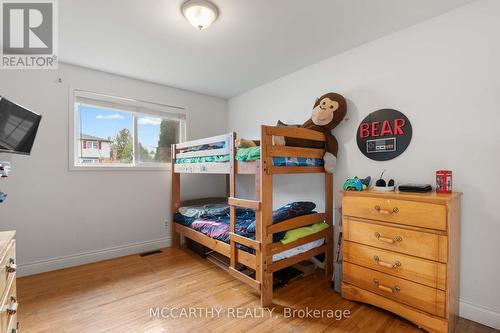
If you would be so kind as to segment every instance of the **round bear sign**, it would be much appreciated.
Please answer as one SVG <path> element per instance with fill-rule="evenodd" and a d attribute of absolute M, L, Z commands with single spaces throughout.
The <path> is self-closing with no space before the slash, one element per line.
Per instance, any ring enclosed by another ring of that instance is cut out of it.
<path fill-rule="evenodd" d="M 393 159 L 402 154 L 406 149 L 410 143 L 412 136 L 412 127 L 408 118 L 402 113 L 396 110 L 390 109 L 381 109 L 370 114 L 362 121 L 358 128 L 357 135 L 357 143 L 359 148 L 364 155 L 373 160 L 380 161 L 385 161 Z"/>

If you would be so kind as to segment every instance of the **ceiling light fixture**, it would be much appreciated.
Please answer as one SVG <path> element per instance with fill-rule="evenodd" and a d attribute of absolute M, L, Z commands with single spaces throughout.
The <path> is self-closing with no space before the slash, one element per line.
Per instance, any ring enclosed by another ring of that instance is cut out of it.
<path fill-rule="evenodd" d="M 217 7 L 212 2 L 205 0 L 188 0 L 183 4 L 181 9 L 183 14 L 188 21 L 195 27 L 202 30 L 208 27 L 217 19 L 219 12 Z"/>

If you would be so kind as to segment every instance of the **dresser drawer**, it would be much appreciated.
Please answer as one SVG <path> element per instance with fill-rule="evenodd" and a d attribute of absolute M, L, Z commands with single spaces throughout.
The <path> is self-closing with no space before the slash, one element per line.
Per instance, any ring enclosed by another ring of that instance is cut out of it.
<path fill-rule="evenodd" d="M 443 262 L 447 262 L 447 237 L 442 235 L 412 230 L 373 223 L 360 221 L 349 217 L 344 217 L 344 235 L 345 239 L 351 241 L 380 248 L 407 254 L 431 260 Z"/>
<path fill-rule="evenodd" d="M 389 222 L 439 230 L 446 230 L 446 206 L 443 205 L 420 202 L 372 197 L 366 197 L 344 196 L 343 201 L 343 215 Z"/>
<path fill-rule="evenodd" d="M 446 265 L 444 264 L 381 249 L 355 243 L 346 240 L 343 245 L 343 260 L 378 271 L 425 285 L 434 288 L 445 290 L 446 286 Z"/>
<path fill-rule="evenodd" d="M 6 254 L 1 258 L 0 267 L 0 299 L 3 295 L 3 291 L 8 287 L 6 286 L 10 276 L 15 273 L 15 268 L 16 270 L 15 263 L 15 240 L 11 240 L 7 248 Z"/>
<path fill-rule="evenodd" d="M 9 284 L 3 297 L 0 301 L 2 305 L 0 313 L 0 332 L 6 332 L 11 333 L 13 328 L 17 328 L 17 306 L 16 283 L 16 279 L 14 275 L 9 279 L 8 284 Z"/>
<path fill-rule="evenodd" d="M 446 293 L 443 291 L 399 278 L 383 273 L 346 262 L 343 262 L 343 280 L 347 283 L 397 301 L 428 313 L 442 317 L 445 316 L 445 297 Z"/>

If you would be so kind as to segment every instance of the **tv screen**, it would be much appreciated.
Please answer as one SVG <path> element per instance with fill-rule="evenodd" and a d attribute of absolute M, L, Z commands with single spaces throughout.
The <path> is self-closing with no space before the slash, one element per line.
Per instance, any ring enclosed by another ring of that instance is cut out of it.
<path fill-rule="evenodd" d="M 41 120 L 41 116 L 6 99 L 0 96 L 0 152 L 7 152 L 30 155 L 39 124 Z"/>

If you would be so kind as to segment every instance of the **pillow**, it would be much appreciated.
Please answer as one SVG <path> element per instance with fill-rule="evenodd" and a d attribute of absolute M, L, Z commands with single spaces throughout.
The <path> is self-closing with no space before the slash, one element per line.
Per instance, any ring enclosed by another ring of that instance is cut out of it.
<path fill-rule="evenodd" d="M 188 217 L 193 217 L 197 218 L 205 215 L 214 216 L 218 216 L 226 214 L 229 212 L 229 208 L 228 204 L 224 203 L 211 203 L 209 204 L 197 205 L 180 207 L 178 210 L 181 215 Z"/>
<path fill-rule="evenodd" d="M 291 230 L 286 231 L 286 233 L 283 239 L 281 239 L 281 243 L 286 244 L 290 243 L 304 237 L 314 234 L 323 230 L 329 227 L 328 223 L 322 222 L 321 222 L 307 226 L 301 227 Z"/>
<path fill-rule="evenodd" d="M 281 127 L 285 127 L 300 128 L 301 126 L 302 125 L 295 124 L 291 124 L 293 125 L 287 124 L 285 123 L 280 120 L 278 120 L 277 125 L 277 126 Z"/>
<path fill-rule="evenodd" d="M 237 147 L 238 148 L 243 148 L 256 147 L 257 145 L 254 141 L 242 138 L 240 138 L 235 140 L 235 144 Z"/>
<path fill-rule="evenodd" d="M 273 212 L 273 224 L 278 223 L 291 218 L 311 213 L 315 209 L 316 205 L 312 202 L 292 202 L 280 208 Z M 273 235 L 273 241 L 275 242 L 281 240 L 284 236 L 286 232 L 281 232 Z M 255 233 L 255 220 L 247 228 L 247 233 Z"/>

